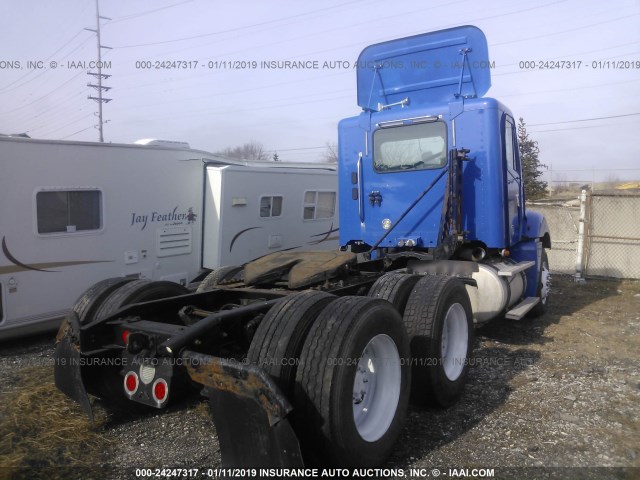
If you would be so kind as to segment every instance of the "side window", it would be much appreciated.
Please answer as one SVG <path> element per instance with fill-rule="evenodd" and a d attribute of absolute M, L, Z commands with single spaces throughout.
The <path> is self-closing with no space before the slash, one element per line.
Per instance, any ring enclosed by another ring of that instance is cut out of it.
<path fill-rule="evenodd" d="M 263 196 L 260 200 L 260 217 L 276 217 L 281 216 L 282 212 L 283 196 Z"/>
<path fill-rule="evenodd" d="M 303 217 L 304 220 L 322 219 L 332 218 L 335 214 L 336 200 L 336 192 L 318 191 L 307 191 L 304 196 Z"/>
<path fill-rule="evenodd" d="M 513 170 L 517 172 L 518 170 L 517 159 L 517 155 L 516 151 L 517 145 L 515 142 L 515 127 L 510 118 L 506 118 L 505 123 L 505 136 L 504 140 L 505 148 L 505 156 L 508 167 Z"/>
<path fill-rule="evenodd" d="M 56 190 L 54 191 L 37 191 L 36 198 L 37 230 L 39 234 L 70 233 L 102 229 L 102 193 L 98 190 Z"/>

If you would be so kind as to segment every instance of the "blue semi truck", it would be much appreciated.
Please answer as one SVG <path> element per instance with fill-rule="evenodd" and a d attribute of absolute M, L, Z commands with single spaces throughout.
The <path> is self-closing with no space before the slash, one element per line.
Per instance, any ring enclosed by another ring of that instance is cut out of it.
<path fill-rule="evenodd" d="M 135 405 L 161 409 L 197 388 L 209 401 L 225 467 L 300 467 L 304 465 L 367 467 L 383 465 L 400 433 L 409 401 L 446 407 L 462 396 L 472 353 L 474 327 L 499 316 L 515 320 L 544 313 L 551 284 L 546 251 L 552 243 L 544 217 L 526 209 L 515 123 L 510 110 L 497 100 L 483 97 L 490 85 L 490 65 L 484 33 L 471 25 L 370 45 L 358 58 L 357 93 L 360 115 L 339 122 L 339 176 L 340 250 L 329 252 L 277 252 L 240 266 L 222 267 L 211 272 L 194 293 L 174 283 L 119 278 L 104 280 L 86 290 L 63 323 L 57 338 L 55 377 L 57 386 L 92 415 L 90 395 L 100 398 L 106 406 L 131 410 Z"/>

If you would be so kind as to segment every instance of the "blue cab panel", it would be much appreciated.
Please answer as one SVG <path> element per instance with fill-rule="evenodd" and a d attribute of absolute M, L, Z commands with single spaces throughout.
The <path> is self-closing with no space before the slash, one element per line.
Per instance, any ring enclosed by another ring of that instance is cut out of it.
<path fill-rule="evenodd" d="M 343 246 L 357 241 L 372 246 L 391 228 L 380 247 L 403 247 L 432 248 L 438 245 L 441 237 L 444 199 L 449 166 L 449 152 L 455 148 L 470 149 L 469 160 L 462 163 L 462 224 L 467 240 L 481 241 L 489 248 L 504 248 L 516 244 L 522 237 L 524 218 L 524 201 L 514 120 L 509 110 L 494 98 L 480 98 L 491 86 L 485 35 L 475 27 L 465 26 L 392 41 L 367 47 L 361 54 L 358 75 L 358 102 L 364 111 L 358 116 L 342 120 L 339 125 L 339 155 L 340 241 Z M 430 190 L 400 222 L 395 224 L 405 211 L 430 186 Z M 423 62 L 441 62 L 442 68 L 410 68 Z M 392 69 L 389 65 L 399 60 L 409 68 Z M 387 62 L 388 66 L 374 67 L 380 62 Z"/>

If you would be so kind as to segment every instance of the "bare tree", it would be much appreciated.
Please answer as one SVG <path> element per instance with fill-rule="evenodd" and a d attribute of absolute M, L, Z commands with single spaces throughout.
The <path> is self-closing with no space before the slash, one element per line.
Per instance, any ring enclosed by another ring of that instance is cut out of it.
<path fill-rule="evenodd" d="M 526 128 L 526 124 L 521 116 L 517 127 L 517 131 L 520 153 L 522 173 L 524 183 L 525 197 L 529 200 L 536 200 L 547 196 L 547 183 L 539 178 L 543 175 L 543 168 L 547 166 L 542 164 L 539 159 L 539 151 L 538 142 L 530 138 Z"/>
<path fill-rule="evenodd" d="M 328 163 L 338 163 L 338 146 L 335 142 L 331 142 L 327 141 L 326 144 L 326 149 L 322 156 L 322 161 Z"/>
<path fill-rule="evenodd" d="M 269 160 L 269 156 L 265 151 L 262 143 L 255 141 L 251 141 L 250 143 L 246 143 L 240 146 L 234 147 L 228 147 L 217 153 L 224 156 L 231 158 L 252 161 L 265 161 Z"/>

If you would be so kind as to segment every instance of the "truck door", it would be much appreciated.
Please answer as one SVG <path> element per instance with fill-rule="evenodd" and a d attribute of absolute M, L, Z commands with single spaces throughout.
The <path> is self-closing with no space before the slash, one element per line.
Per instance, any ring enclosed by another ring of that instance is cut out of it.
<path fill-rule="evenodd" d="M 519 241 L 521 237 L 521 233 L 522 215 L 524 199 L 522 193 L 522 181 L 519 155 L 515 123 L 513 119 L 508 115 L 504 115 L 503 124 L 503 152 L 505 177 L 506 217 L 508 222 L 506 226 L 507 230 L 506 235 L 509 245 L 513 245 Z"/>
<path fill-rule="evenodd" d="M 422 122 L 415 122 L 410 124 L 394 122 L 388 128 L 383 121 L 373 130 L 371 158 L 365 158 L 363 163 L 362 192 L 363 219 L 366 225 L 366 239 L 371 242 L 378 238 L 395 223 L 405 210 L 432 182 L 436 182 L 432 190 L 419 203 L 413 210 L 393 231 L 382 246 L 402 246 L 399 242 L 413 241 L 415 246 L 432 247 L 437 245 L 446 175 L 441 175 L 447 166 L 447 124 L 436 117 L 425 117 Z"/>

